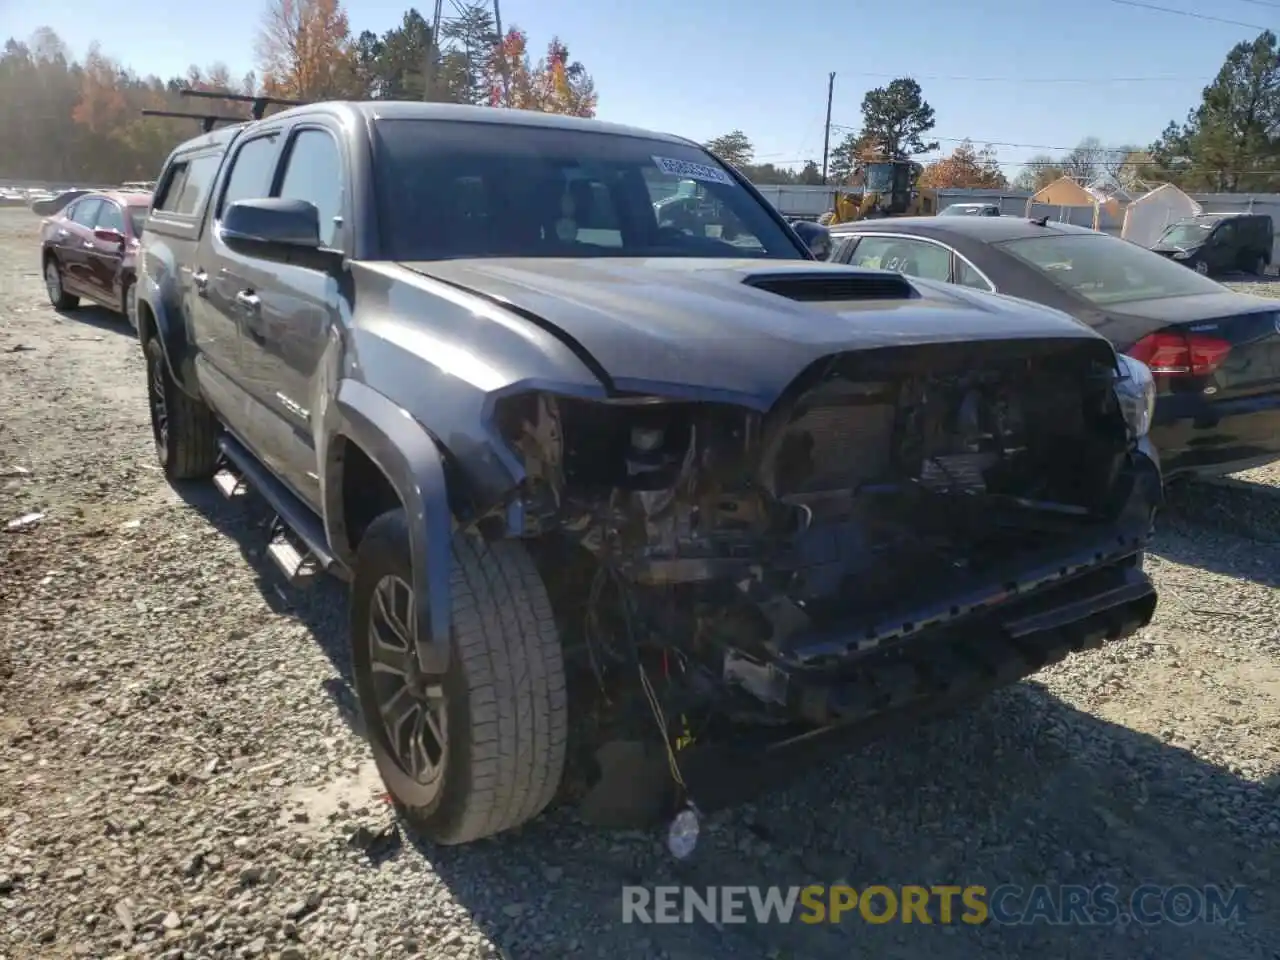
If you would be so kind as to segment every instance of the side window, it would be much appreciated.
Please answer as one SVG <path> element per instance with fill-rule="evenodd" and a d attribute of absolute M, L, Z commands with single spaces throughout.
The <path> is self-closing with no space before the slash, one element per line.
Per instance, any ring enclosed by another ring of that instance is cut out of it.
<path fill-rule="evenodd" d="M 948 250 L 937 245 L 914 240 L 888 237 L 864 237 L 858 245 L 852 261 L 854 265 L 895 271 L 911 276 L 944 281 L 950 279 L 950 254 Z"/>
<path fill-rule="evenodd" d="M 221 155 L 215 154 L 196 157 L 190 161 L 173 209 L 177 213 L 189 216 L 198 215 L 202 209 L 220 164 Z"/>
<path fill-rule="evenodd" d="M 184 159 L 172 163 L 165 175 L 153 200 L 153 208 L 158 211 L 171 212 L 175 210 L 177 200 L 182 190 L 182 186 L 188 172 L 188 163 Z"/>
<path fill-rule="evenodd" d="M 273 134 L 246 141 L 234 155 L 231 166 L 217 211 L 219 218 L 229 204 L 240 200 L 265 198 L 269 195 L 276 163 L 276 147 L 277 135 Z"/>
<path fill-rule="evenodd" d="M 96 220 L 95 229 L 111 229 L 123 234 L 125 229 L 123 214 L 120 208 L 116 203 L 109 201 L 102 201 Z"/>
<path fill-rule="evenodd" d="M 99 209 L 103 201 L 97 197 L 84 199 L 77 203 L 69 219 L 81 227 L 92 228 L 96 222 Z"/>
<path fill-rule="evenodd" d="M 848 263 L 853 249 L 856 243 L 855 237 L 832 237 L 832 250 L 828 260 L 833 263 Z"/>
<path fill-rule="evenodd" d="M 325 131 L 313 129 L 303 129 L 293 138 L 279 195 L 283 198 L 303 200 L 314 204 L 319 212 L 320 239 L 323 246 L 334 247 L 340 246 L 341 238 L 344 186 L 343 165 L 338 145 L 332 136 Z"/>
<path fill-rule="evenodd" d="M 988 292 L 993 292 L 993 287 L 973 268 L 963 259 L 956 257 L 955 262 L 955 274 L 954 283 Z"/>

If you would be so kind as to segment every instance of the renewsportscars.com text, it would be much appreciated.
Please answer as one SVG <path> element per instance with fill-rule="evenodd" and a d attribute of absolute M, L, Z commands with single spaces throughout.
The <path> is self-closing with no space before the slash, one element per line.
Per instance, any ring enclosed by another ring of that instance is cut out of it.
<path fill-rule="evenodd" d="M 1119 922 L 1188 924 L 1229 922 L 1243 919 L 1247 888 L 1142 885 L 1125 894 L 1116 886 L 1040 885 L 1033 886 L 923 885 L 853 887 L 812 885 L 785 887 L 727 886 L 701 888 L 670 886 L 622 888 L 622 919 L 624 923 L 801 923 L 814 924 L 847 922 L 924 924 L 1005 925 L 1111 925 Z"/>

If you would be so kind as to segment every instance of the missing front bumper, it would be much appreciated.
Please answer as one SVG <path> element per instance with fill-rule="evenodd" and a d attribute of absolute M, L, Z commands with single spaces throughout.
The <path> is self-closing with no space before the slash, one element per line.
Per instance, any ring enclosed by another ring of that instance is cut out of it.
<path fill-rule="evenodd" d="M 1126 637 L 1150 623 L 1156 604 L 1156 590 L 1137 564 L 1131 561 L 1101 569 L 1032 599 L 1005 607 L 952 628 L 938 630 L 858 658 L 855 666 L 836 675 L 795 672 L 786 677 L 788 704 L 803 722 L 778 733 L 777 728 L 691 748 L 678 755 L 689 798 L 704 812 L 731 805 L 769 788 L 785 775 L 786 768 L 804 767 L 857 744 L 872 740 L 901 725 L 923 720 L 1024 678 L 1070 654 Z"/>

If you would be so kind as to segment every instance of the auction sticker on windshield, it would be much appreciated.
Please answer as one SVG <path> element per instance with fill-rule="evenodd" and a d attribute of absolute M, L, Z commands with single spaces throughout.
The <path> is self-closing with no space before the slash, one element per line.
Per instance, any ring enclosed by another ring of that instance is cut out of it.
<path fill-rule="evenodd" d="M 667 174 L 686 179 L 732 185 L 736 182 L 727 172 L 713 166 L 668 158 L 653 156 L 652 158 L 660 170 Z"/>

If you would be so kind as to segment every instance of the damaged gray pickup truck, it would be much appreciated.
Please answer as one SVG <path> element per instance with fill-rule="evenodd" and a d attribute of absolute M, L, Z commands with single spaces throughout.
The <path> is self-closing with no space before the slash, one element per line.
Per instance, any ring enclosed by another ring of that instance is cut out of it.
<path fill-rule="evenodd" d="M 1149 622 L 1157 599 L 1141 563 L 1161 494 L 1160 468 L 1145 437 L 1154 400 L 1149 372 L 1070 317 L 1029 303 L 814 260 L 796 234 L 739 174 L 687 140 L 590 121 L 492 109 L 384 102 L 305 105 L 183 143 L 165 164 L 142 240 L 137 310 L 158 456 L 172 481 L 211 479 L 230 497 L 252 488 L 278 515 L 268 552 L 294 583 L 324 571 L 349 581 L 354 684 L 378 766 L 392 797 L 429 839 L 467 843 L 535 818 L 581 762 L 585 799 L 608 775 L 590 762 L 609 744 L 640 744 L 658 764 L 626 770 L 633 791 L 660 786 L 671 802 L 709 809 L 777 778 L 772 761 L 830 752 L 895 720 L 913 719 L 1018 679 L 1074 651 L 1129 635 Z M 660 213 L 676 192 L 698 198 L 672 223 Z"/>

